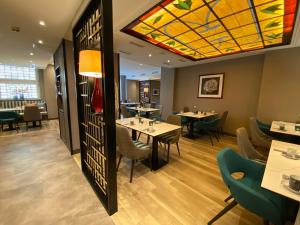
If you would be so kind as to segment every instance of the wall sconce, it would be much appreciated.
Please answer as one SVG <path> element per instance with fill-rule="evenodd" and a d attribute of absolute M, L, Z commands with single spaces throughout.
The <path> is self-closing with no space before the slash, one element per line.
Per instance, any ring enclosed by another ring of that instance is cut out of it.
<path fill-rule="evenodd" d="M 84 50 L 79 52 L 79 75 L 95 78 L 94 84 L 94 88 L 91 99 L 91 106 L 97 114 L 98 113 L 102 113 L 103 111 L 103 95 L 102 86 L 100 86 L 100 79 L 98 78 L 102 78 L 102 70 L 101 55 L 101 51 L 97 50 Z"/>

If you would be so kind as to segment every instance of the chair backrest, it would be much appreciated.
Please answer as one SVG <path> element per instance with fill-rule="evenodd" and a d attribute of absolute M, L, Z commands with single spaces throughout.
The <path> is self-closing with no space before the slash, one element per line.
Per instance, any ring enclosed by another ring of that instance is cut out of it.
<path fill-rule="evenodd" d="M 174 125 L 181 126 L 181 117 L 176 115 L 169 115 L 167 118 L 166 122 Z M 178 142 L 180 138 L 181 134 L 181 129 L 177 129 L 179 130 L 174 131 L 175 136 L 173 137 L 173 141 Z"/>
<path fill-rule="evenodd" d="M 31 105 L 29 106 L 25 106 L 24 111 L 24 115 L 23 117 L 24 121 L 38 121 L 42 119 L 42 116 L 39 109 L 37 105 Z"/>
<path fill-rule="evenodd" d="M 238 128 L 236 132 L 237 136 L 237 142 L 239 151 L 242 156 L 248 159 L 262 159 L 263 157 L 260 153 L 256 151 L 256 150 L 250 141 L 249 138 L 248 134 L 245 128 L 243 127 L 239 128 Z"/>
<path fill-rule="evenodd" d="M 184 106 L 183 111 L 184 112 L 189 112 L 190 111 L 189 108 L 190 107 Z"/>
<path fill-rule="evenodd" d="M 127 118 L 131 117 L 130 113 L 128 112 L 125 105 L 121 105 L 121 113 L 123 116 L 123 118 Z"/>
<path fill-rule="evenodd" d="M 174 125 L 181 126 L 181 117 L 176 115 L 169 115 L 167 118 L 166 122 Z"/>
<path fill-rule="evenodd" d="M 265 139 L 266 135 L 259 129 L 256 118 L 254 117 L 250 117 L 249 121 L 250 133 L 251 139 L 254 145 L 266 148 L 270 148 L 271 142 Z"/>
<path fill-rule="evenodd" d="M 278 195 L 270 192 L 260 187 L 262 177 L 264 173 L 265 166 L 244 158 L 229 148 L 225 148 L 225 149 L 219 152 L 217 156 L 217 159 L 221 174 L 223 178 L 224 182 L 228 187 L 232 195 L 237 202 L 243 207 L 265 219 L 277 225 L 283 225 L 284 215 L 280 206 L 275 205 L 273 200 L 278 199 Z M 232 177 L 232 174 L 238 172 L 243 172 L 244 174 L 243 178 L 237 180 Z"/>
<path fill-rule="evenodd" d="M 223 127 L 226 121 L 228 115 L 228 111 L 224 111 L 221 117 L 220 118 L 219 127 Z"/>
<path fill-rule="evenodd" d="M 138 159 L 143 156 L 144 153 L 135 146 L 130 136 L 128 129 L 122 126 L 118 125 L 116 127 L 116 139 L 117 145 L 119 148 L 120 153 L 124 156 L 130 159 Z"/>

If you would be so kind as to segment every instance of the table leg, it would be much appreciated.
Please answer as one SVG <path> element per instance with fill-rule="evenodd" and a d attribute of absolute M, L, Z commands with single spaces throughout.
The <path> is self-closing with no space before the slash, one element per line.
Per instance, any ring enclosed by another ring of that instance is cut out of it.
<path fill-rule="evenodd" d="M 150 118 L 150 112 L 147 111 L 146 114 L 146 118 Z"/>
<path fill-rule="evenodd" d="M 136 130 L 132 130 L 132 140 L 136 140 L 137 138 L 137 134 Z"/>
<path fill-rule="evenodd" d="M 156 171 L 162 167 L 167 164 L 167 161 L 163 160 L 164 159 L 159 158 L 158 153 L 158 137 L 153 137 L 152 146 L 152 153 L 151 164 L 148 159 L 143 160 L 143 162 L 141 162 L 152 170 Z"/>
<path fill-rule="evenodd" d="M 300 225 L 300 206 L 298 212 L 297 217 L 295 223 L 295 225 Z"/>
<path fill-rule="evenodd" d="M 194 121 L 196 121 L 192 118 L 189 118 L 189 123 L 190 125 L 188 130 L 188 134 L 183 137 L 185 137 L 191 139 L 195 139 L 196 137 L 194 134 Z"/>

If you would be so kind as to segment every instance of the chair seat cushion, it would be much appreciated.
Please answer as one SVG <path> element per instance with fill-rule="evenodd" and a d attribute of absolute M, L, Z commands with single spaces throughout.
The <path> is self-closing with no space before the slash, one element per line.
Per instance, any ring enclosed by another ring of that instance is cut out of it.
<path fill-rule="evenodd" d="M 4 119 L 0 119 L 1 122 L 14 122 L 15 120 L 15 118 L 8 118 Z"/>
<path fill-rule="evenodd" d="M 142 150 L 149 150 L 150 148 L 150 146 L 146 144 L 142 143 L 144 142 L 137 141 L 133 141 L 134 145 L 138 148 Z"/>
<path fill-rule="evenodd" d="M 164 143 L 168 143 L 173 142 L 171 141 L 175 138 L 175 134 L 169 133 L 171 134 L 166 134 L 162 136 L 159 140 L 160 142 Z"/>

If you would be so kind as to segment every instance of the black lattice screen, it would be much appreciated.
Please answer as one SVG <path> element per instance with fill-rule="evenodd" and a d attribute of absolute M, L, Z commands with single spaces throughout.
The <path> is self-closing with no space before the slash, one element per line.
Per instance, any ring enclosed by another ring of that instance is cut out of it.
<path fill-rule="evenodd" d="M 111 1 L 102 1 L 92 0 L 73 30 L 74 46 L 74 51 L 76 71 L 78 106 L 80 129 L 81 155 L 82 169 L 94 190 L 110 215 L 117 211 L 117 196 L 115 158 L 116 151 L 115 142 L 115 116 L 114 80 L 113 46 L 112 27 L 112 8 Z M 102 83 L 104 99 L 104 110 L 103 114 L 94 114 L 90 104 L 92 91 L 93 91 L 94 79 L 79 75 L 78 73 L 79 51 L 87 49 L 94 49 L 99 48 L 102 52 L 102 62 L 103 74 Z"/>

